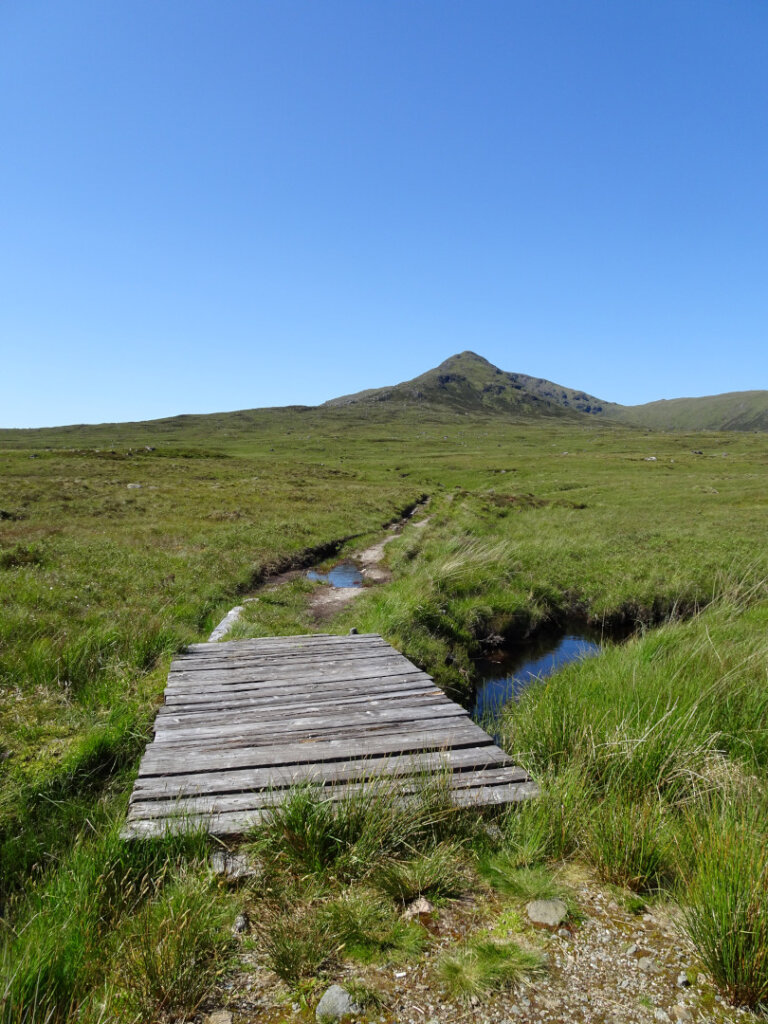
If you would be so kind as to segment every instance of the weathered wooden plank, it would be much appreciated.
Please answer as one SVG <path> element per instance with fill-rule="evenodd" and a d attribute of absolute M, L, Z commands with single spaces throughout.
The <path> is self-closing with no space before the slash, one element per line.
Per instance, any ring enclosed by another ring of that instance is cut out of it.
<path fill-rule="evenodd" d="M 259 696 L 269 696 L 290 698 L 298 694 L 325 694 L 332 695 L 339 692 L 377 693 L 380 688 L 392 688 L 402 686 L 418 686 L 434 688 L 435 684 L 430 677 L 404 674 L 383 679 L 378 678 L 357 680 L 348 679 L 308 682 L 300 685 L 290 684 L 275 684 L 268 682 L 258 682 L 237 684 L 227 687 L 204 689 L 173 691 L 166 694 L 168 704 L 184 702 L 207 702 L 212 703 L 232 697 Z"/>
<path fill-rule="evenodd" d="M 125 834 L 132 837 L 149 837 L 160 836 L 167 832 L 183 832 L 203 828 L 213 835 L 224 836 L 241 835 L 256 826 L 269 812 L 269 807 L 238 812 L 196 815 L 192 814 L 173 817 L 131 821 L 125 830 Z M 452 801 L 456 807 L 473 807 L 520 802 L 538 796 L 537 783 L 530 781 L 497 786 L 482 786 L 472 789 L 452 791 Z"/>
<path fill-rule="evenodd" d="M 186 775 L 168 777 L 162 776 L 138 777 L 131 800 L 142 799 L 166 798 L 171 794 L 211 794 L 270 788 L 281 788 L 307 781 L 327 783 L 382 776 L 394 776 L 488 768 L 515 767 L 511 759 L 495 745 L 427 753 L 419 752 L 404 755 L 371 757 L 343 761 L 315 762 L 263 768 L 196 773 L 192 770 Z"/>
<path fill-rule="evenodd" d="M 391 658 L 404 656 L 384 643 L 354 650 L 338 645 L 328 648 L 287 652 L 285 653 L 254 650 L 249 653 L 227 654 L 216 657 L 211 655 L 206 657 L 178 655 L 172 660 L 172 671 L 203 672 L 215 667 L 232 668 L 242 664 L 247 666 L 273 663 L 279 659 L 280 663 L 288 665 L 315 664 L 324 660 L 345 661 L 367 658 Z"/>
<path fill-rule="evenodd" d="M 339 662 L 319 662 L 316 667 L 294 670 L 291 666 L 213 669 L 205 673 L 187 673 L 173 672 L 168 675 L 168 690 L 197 689 L 204 685 L 208 690 L 211 686 L 225 686 L 239 682 L 272 682 L 276 684 L 282 680 L 289 682 L 317 680 L 379 678 L 418 671 L 405 659 L 350 659 Z"/>
<path fill-rule="evenodd" d="M 193 766 L 195 771 L 219 771 L 234 768 L 250 768 L 335 760 L 412 751 L 425 751 L 477 746 L 494 745 L 491 737 L 471 721 L 454 720 L 441 727 L 424 726 L 423 730 L 408 733 L 397 731 L 369 736 L 362 739 L 348 737 L 318 740 L 310 743 L 280 743 L 280 737 L 274 736 L 272 744 L 252 745 L 247 747 L 199 751 L 193 746 L 185 750 L 171 750 L 159 744 L 150 744 L 142 760 L 139 775 L 174 774 L 187 774 Z"/>
<path fill-rule="evenodd" d="M 321 687 L 297 687 L 287 690 L 256 686 L 249 688 L 240 688 L 236 691 L 212 694 L 166 695 L 166 703 L 159 708 L 159 713 L 174 713 L 175 709 L 206 712 L 217 708 L 280 705 L 285 705 L 289 702 L 320 699 L 333 701 L 345 698 L 364 701 L 370 698 L 373 689 L 367 685 L 352 685 L 345 682 Z M 389 680 L 377 684 L 374 692 L 378 699 L 390 694 L 433 694 L 437 687 L 431 680 L 411 679 L 404 680 Z"/>
<path fill-rule="evenodd" d="M 411 674 L 391 677 L 356 680 L 340 680 L 308 682 L 301 685 L 288 684 L 275 686 L 271 683 L 244 683 L 222 688 L 200 689 L 192 691 L 174 691 L 166 694 L 167 703 L 207 702 L 213 703 L 233 697 L 260 696 L 269 696 L 291 698 L 298 694 L 319 695 L 352 692 L 373 694 L 384 688 L 419 686 L 432 689 L 435 685 L 430 677 Z"/>
<path fill-rule="evenodd" d="M 167 743 L 187 740 L 197 742 L 212 738 L 221 739 L 262 735 L 268 740 L 273 737 L 278 726 L 281 734 L 349 730 L 357 726 L 369 727 L 375 724 L 411 723 L 418 721 L 458 717 L 468 719 L 467 711 L 450 702 L 425 707 L 403 708 L 367 708 L 361 711 L 337 711 L 331 714 L 323 713 L 292 717 L 288 716 L 278 724 L 270 720 L 258 719 L 255 715 L 253 722 L 217 724 L 212 723 L 210 727 L 201 725 L 180 726 L 174 729 L 161 724 L 156 726 L 155 738 L 158 742 Z"/>
<path fill-rule="evenodd" d="M 261 704 L 251 707 L 220 708 L 204 712 L 196 711 L 179 711 L 173 708 L 160 709 L 156 721 L 156 729 L 169 730 L 209 724 L 218 726 L 230 723 L 245 725 L 251 723 L 259 724 L 267 722 L 278 726 L 285 719 L 292 719 L 298 715 L 321 714 L 345 715 L 369 710 L 399 708 L 416 710 L 432 706 L 451 706 L 440 690 L 430 694 L 420 693 L 412 694 L 397 692 L 382 695 L 373 700 L 361 696 L 339 697 L 334 700 L 314 697 L 282 704 Z"/>
<path fill-rule="evenodd" d="M 371 701 L 370 695 L 359 691 L 347 693 L 340 690 L 330 694 L 313 692 L 306 694 L 296 693 L 286 699 L 274 694 L 263 696 L 223 697 L 217 702 L 194 703 L 176 702 L 161 706 L 158 711 L 158 718 L 182 716 L 214 716 L 221 712 L 261 709 L 264 714 L 271 714 L 272 710 L 306 709 L 319 704 L 326 707 L 366 704 Z M 429 697 L 447 699 L 432 683 L 431 689 L 423 686 L 387 688 L 377 692 L 372 704 L 388 700 L 410 702 Z"/>
<path fill-rule="evenodd" d="M 178 657 L 218 657 L 228 654 L 238 656 L 243 652 L 254 650 L 268 651 L 274 650 L 281 654 L 291 650 L 308 650 L 321 649 L 339 646 L 351 648 L 358 646 L 362 649 L 373 644 L 389 646 L 379 634 L 356 634 L 352 635 L 324 634 L 309 634 L 297 636 L 278 636 L 249 638 L 242 640 L 226 641 L 213 644 L 209 643 L 191 644 Z"/>
<path fill-rule="evenodd" d="M 270 643 L 279 644 L 283 643 L 288 644 L 327 641 L 362 642 L 369 639 L 382 640 L 381 635 L 376 633 L 335 634 L 324 633 L 310 633 L 304 634 L 274 635 L 233 640 L 223 641 L 213 645 L 207 641 L 188 645 L 186 650 L 196 652 L 204 655 L 212 649 L 238 649 L 242 646 Z"/>
<path fill-rule="evenodd" d="M 343 800 L 370 790 L 385 797 L 424 792 L 433 780 L 435 785 L 452 792 L 464 789 L 475 790 L 479 787 L 493 787 L 527 782 L 531 779 L 523 769 L 514 766 L 502 768 L 489 768 L 485 770 L 441 774 L 436 773 L 429 777 L 398 779 L 395 789 L 392 782 L 380 777 L 359 782 L 339 785 L 336 781 L 328 785 L 316 784 L 317 800 Z M 153 817 L 166 817 L 183 814 L 227 813 L 277 805 L 286 799 L 286 789 L 273 788 L 202 796 L 183 794 L 174 799 L 137 799 L 133 801 L 129 813 L 129 820 Z"/>

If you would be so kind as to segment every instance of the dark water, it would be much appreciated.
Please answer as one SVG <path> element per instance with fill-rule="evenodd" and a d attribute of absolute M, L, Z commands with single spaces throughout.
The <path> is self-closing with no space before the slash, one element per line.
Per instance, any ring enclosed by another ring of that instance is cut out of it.
<path fill-rule="evenodd" d="M 547 635 L 529 643 L 519 645 L 502 651 L 490 658 L 476 660 L 475 665 L 478 680 L 475 691 L 473 716 L 477 722 L 496 713 L 502 705 L 515 698 L 536 678 L 545 678 L 571 662 L 598 655 L 601 651 L 599 637 L 562 632 Z"/>
<path fill-rule="evenodd" d="M 363 585 L 363 577 L 357 566 L 352 561 L 343 561 L 325 573 L 319 573 L 313 570 L 307 571 L 307 579 L 326 582 L 338 589 L 344 588 L 359 587 Z"/>

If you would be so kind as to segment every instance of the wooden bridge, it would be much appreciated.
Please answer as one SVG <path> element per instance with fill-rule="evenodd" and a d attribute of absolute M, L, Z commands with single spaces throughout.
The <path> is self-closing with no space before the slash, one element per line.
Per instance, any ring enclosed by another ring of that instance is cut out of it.
<path fill-rule="evenodd" d="M 344 636 L 318 635 L 268 638 L 192 645 L 171 664 L 165 696 L 134 787 L 124 835 L 134 838 L 203 825 L 209 832 L 223 836 L 241 834 L 258 821 L 267 808 L 284 798 L 287 787 L 302 781 L 317 783 L 322 798 L 339 799 L 374 778 L 402 776 L 398 789 L 405 796 L 416 789 L 425 773 L 444 774 L 455 804 L 478 805 L 516 802 L 536 794 L 536 785 L 457 704 L 447 698 L 431 679 L 376 634 Z"/>

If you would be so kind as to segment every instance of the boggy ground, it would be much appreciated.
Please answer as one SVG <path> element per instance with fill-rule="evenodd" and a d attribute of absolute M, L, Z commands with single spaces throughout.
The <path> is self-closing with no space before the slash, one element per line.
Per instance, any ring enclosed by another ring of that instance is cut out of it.
<path fill-rule="evenodd" d="M 0 686 L 0 876 L 3 892 L 2 1021 L 164 1020 L 191 1016 L 228 961 L 236 897 L 210 885 L 204 841 L 128 847 L 117 838 L 124 805 L 174 650 L 207 636 L 214 622 L 270 573 L 367 548 L 382 539 L 382 529 L 427 494 L 431 519 L 421 531 L 409 527 L 385 549 L 391 580 L 364 593 L 320 627 L 311 610 L 312 583 L 299 578 L 249 604 L 238 635 L 358 629 L 380 632 L 446 686 L 470 685 L 472 657 L 573 611 L 593 621 L 673 622 L 537 688 L 504 718 L 504 743 L 542 782 L 541 820 L 527 824 L 532 863 L 547 866 L 579 857 L 600 878 L 637 892 L 662 888 L 687 914 L 703 973 L 727 996 L 758 1004 L 766 992 L 765 877 L 766 664 L 765 435 L 652 435 L 598 425 L 581 428 L 456 417 L 388 419 L 346 412 L 286 411 L 208 430 L 203 422 L 122 426 L 108 439 L 101 428 L 9 438 L 0 458 Z"/>

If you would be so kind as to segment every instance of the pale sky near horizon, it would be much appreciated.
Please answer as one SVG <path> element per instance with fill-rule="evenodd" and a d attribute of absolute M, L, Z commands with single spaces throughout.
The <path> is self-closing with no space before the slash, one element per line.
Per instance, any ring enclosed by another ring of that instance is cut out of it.
<path fill-rule="evenodd" d="M 285 404 L 315 404 L 340 394 L 408 379 L 467 348 L 507 370 L 524 372 L 627 404 L 672 397 L 768 387 L 768 5 L 762 0 L 149 0 L 8 0 L 0 8 L 0 428 L 127 420 Z"/>

